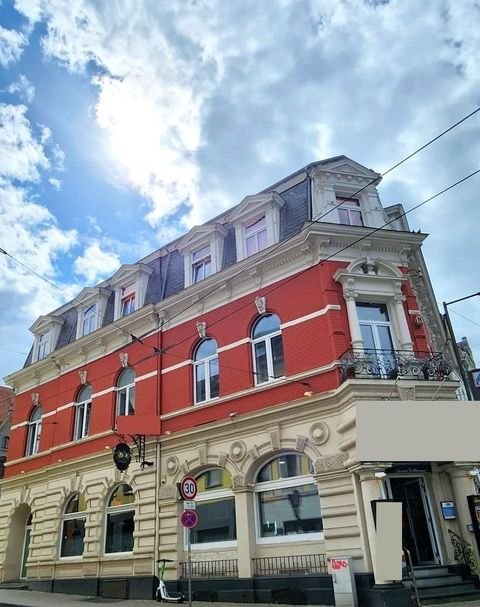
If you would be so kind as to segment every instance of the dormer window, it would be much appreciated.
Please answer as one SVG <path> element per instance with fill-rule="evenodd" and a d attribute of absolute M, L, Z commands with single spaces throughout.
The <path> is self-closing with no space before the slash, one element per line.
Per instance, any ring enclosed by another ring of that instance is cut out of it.
<path fill-rule="evenodd" d="M 83 289 L 76 299 L 78 305 L 76 306 L 78 314 L 77 321 L 77 339 L 90 334 L 96 330 L 102 327 L 103 321 L 105 314 L 107 302 L 112 292 L 108 289 L 103 287 L 88 287 Z"/>
<path fill-rule="evenodd" d="M 211 249 L 210 245 L 207 245 L 192 253 L 192 279 L 193 283 L 196 283 L 211 275 L 212 269 Z"/>
<path fill-rule="evenodd" d="M 268 246 L 267 225 L 265 213 L 251 221 L 247 222 L 244 227 L 245 249 L 248 257 L 264 249 Z"/>
<path fill-rule="evenodd" d="M 252 196 L 247 196 L 231 213 L 228 219 L 235 228 L 237 261 L 240 261 L 263 250 L 280 241 L 280 210 L 286 202 L 276 191 Z"/>
<path fill-rule="evenodd" d="M 135 291 L 135 283 L 133 283 L 121 289 L 121 309 L 120 316 L 122 317 L 127 315 L 135 311 L 136 292 Z"/>
<path fill-rule="evenodd" d="M 337 196 L 336 199 L 336 204 L 339 205 L 338 209 L 339 219 L 341 224 L 345 225 L 360 226 L 364 226 L 363 218 L 359 199 L 353 198 L 350 199 Z"/>
<path fill-rule="evenodd" d="M 215 224 L 208 224 L 194 227 L 177 245 L 178 251 L 184 256 L 184 264 L 185 286 L 186 287 L 199 283 L 222 269 L 222 265 L 224 241 L 227 232 L 223 225 L 217 223 Z"/>
<path fill-rule="evenodd" d="M 57 316 L 40 316 L 37 320 L 30 328 L 30 331 L 34 334 L 35 338 L 32 357 L 32 362 L 37 362 L 45 359 L 55 350 L 60 333 L 61 328 L 64 323 L 64 318 Z"/>
<path fill-rule="evenodd" d="M 145 303 L 145 297 L 147 290 L 149 277 L 153 271 L 151 267 L 142 263 L 127 265 L 122 266 L 108 282 L 115 292 L 114 321 L 128 315 L 141 308 Z"/>

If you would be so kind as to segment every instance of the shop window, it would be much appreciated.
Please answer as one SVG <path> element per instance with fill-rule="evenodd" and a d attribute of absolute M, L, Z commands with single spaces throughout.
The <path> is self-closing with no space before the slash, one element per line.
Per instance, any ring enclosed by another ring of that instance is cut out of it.
<path fill-rule="evenodd" d="M 201 403 L 210 400 L 219 396 L 219 369 L 217 351 L 217 342 L 211 338 L 202 340 L 196 349 L 194 356 L 194 381 L 195 403 Z"/>
<path fill-rule="evenodd" d="M 281 454 L 261 468 L 257 476 L 255 489 L 257 517 L 257 538 L 260 543 L 267 543 L 271 541 L 283 541 L 298 540 L 300 536 L 313 539 L 319 539 L 323 528 L 318 490 L 312 475 L 313 471 L 312 463 L 307 456 L 298 454 Z"/>
<path fill-rule="evenodd" d="M 134 543 L 133 537 L 134 527 L 134 506 L 135 498 L 131 487 L 126 484 L 122 484 L 115 489 L 112 494 L 108 503 L 105 542 L 105 553 L 132 552 Z"/>
<path fill-rule="evenodd" d="M 85 525 L 86 515 L 86 501 L 84 495 L 80 493 L 75 493 L 68 501 L 64 510 L 62 525 L 62 537 L 60 555 L 62 557 L 67 557 L 82 556 L 84 549 Z"/>
<path fill-rule="evenodd" d="M 202 473 L 197 479 L 198 492 L 196 498 L 196 509 L 199 516 L 199 524 L 191 530 L 191 545 L 200 549 L 234 545 L 237 537 L 235 513 L 235 500 L 232 490 L 232 483 L 231 476 L 226 469 L 215 468 Z"/>
<path fill-rule="evenodd" d="M 255 323 L 252 333 L 252 342 L 254 369 L 256 384 L 264 383 L 284 376 L 284 358 L 282 338 L 279 318 L 274 314 L 265 314 Z"/>

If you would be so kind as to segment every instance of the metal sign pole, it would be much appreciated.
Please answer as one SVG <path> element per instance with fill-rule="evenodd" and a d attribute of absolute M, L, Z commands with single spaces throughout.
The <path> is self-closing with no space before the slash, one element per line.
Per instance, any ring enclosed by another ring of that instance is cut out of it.
<path fill-rule="evenodd" d="M 191 581 L 192 577 L 191 566 L 191 529 L 187 527 L 188 557 L 188 589 L 189 603 L 189 607 L 192 607 L 192 602 Z"/>

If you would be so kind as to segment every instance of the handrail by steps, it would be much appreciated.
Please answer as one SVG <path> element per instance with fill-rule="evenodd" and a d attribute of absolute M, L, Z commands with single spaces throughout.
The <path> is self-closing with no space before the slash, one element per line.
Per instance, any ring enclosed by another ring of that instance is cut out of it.
<path fill-rule="evenodd" d="M 422 607 L 419 596 L 418 592 L 418 588 L 416 582 L 416 580 L 410 551 L 405 547 L 403 549 L 403 554 L 408 556 L 409 568 L 410 574 L 415 595 L 415 599 L 417 606 L 418 607 Z"/>

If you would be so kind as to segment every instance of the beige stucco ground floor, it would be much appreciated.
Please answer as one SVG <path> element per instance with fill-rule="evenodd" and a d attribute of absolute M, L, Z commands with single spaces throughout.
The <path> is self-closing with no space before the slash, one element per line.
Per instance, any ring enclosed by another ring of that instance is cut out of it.
<path fill-rule="evenodd" d="M 358 585 L 360 604 L 373 604 L 362 588 L 380 587 L 390 581 L 375 579 L 375 527 L 371 501 L 388 498 L 403 502 L 403 541 L 415 565 L 452 564 L 458 561 L 458 542 L 468 542 L 475 560 L 478 555 L 466 496 L 478 493 L 471 473 L 477 462 L 357 462 L 355 456 L 355 404 L 362 399 L 379 398 L 386 385 L 352 381 L 331 393 L 302 399 L 243 416 L 233 415 L 227 420 L 194 428 L 167 436 L 147 438 L 145 456 L 153 465 L 143 467 L 133 461 L 125 472 L 118 471 L 113 462 L 111 448 L 79 460 L 56 462 L 40 471 L 2 480 L 0 507 L 0 564 L 2 582 L 25 579 L 32 589 L 139 598 L 153 598 L 159 559 L 166 559 L 165 579 L 172 590 L 179 587 L 187 574 L 188 546 L 190 540 L 194 592 L 197 598 L 270 603 L 296 589 L 310 603 L 335 604 L 328 559 L 335 557 L 351 557 Z M 198 479 L 199 492 L 194 501 L 200 523 L 188 533 L 180 522 L 184 506 L 176 486 L 186 475 Z M 438 393 L 438 384 L 431 382 L 424 387 L 424 401 Z M 452 397 L 446 386 L 446 398 Z"/>

